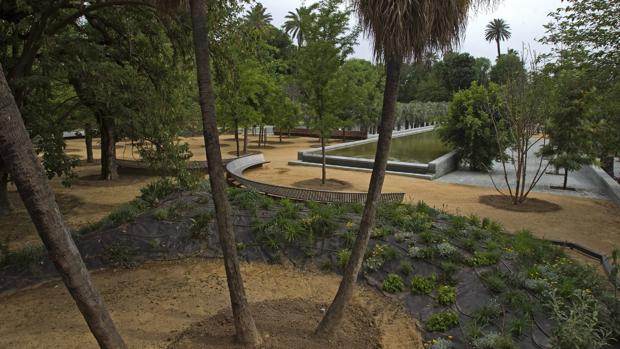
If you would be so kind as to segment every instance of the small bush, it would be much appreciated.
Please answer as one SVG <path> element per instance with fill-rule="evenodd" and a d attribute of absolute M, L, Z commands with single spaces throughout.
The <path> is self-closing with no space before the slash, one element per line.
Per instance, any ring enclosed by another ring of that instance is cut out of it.
<path fill-rule="evenodd" d="M 473 320 L 478 324 L 482 326 L 489 324 L 492 320 L 498 318 L 501 314 L 501 310 L 500 305 L 495 302 L 496 301 L 492 301 L 480 307 L 473 312 L 472 315 Z"/>
<path fill-rule="evenodd" d="M 191 237 L 194 239 L 203 239 L 207 238 L 209 225 L 213 219 L 213 212 L 207 212 L 198 215 L 192 219 L 192 225 L 190 229 Z"/>
<path fill-rule="evenodd" d="M 456 289 L 453 287 L 444 285 L 438 288 L 437 301 L 440 305 L 444 305 L 445 306 L 454 304 L 456 301 Z"/>
<path fill-rule="evenodd" d="M 400 273 L 406 276 L 410 275 L 413 271 L 414 270 L 412 264 L 406 261 L 401 261 L 399 269 Z"/>
<path fill-rule="evenodd" d="M 404 283 L 402 279 L 399 275 L 393 273 L 389 273 L 384 281 L 382 285 L 382 289 L 387 292 L 392 293 L 402 292 L 404 289 Z"/>
<path fill-rule="evenodd" d="M 165 178 L 158 181 L 149 184 L 142 188 L 140 198 L 146 202 L 149 206 L 153 206 L 157 204 L 160 200 L 177 191 L 180 190 L 179 186 L 170 179 L 169 178 Z"/>
<path fill-rule="evenodd" d="M 486 252 L 479 251 L 475 251 L 473 257 L 467 259 L 467 264 L 471 266 L 477 267 L 494 265 L 498 263 L 500 258 L 500 253 L 495 251 L 484 251 Z"/>
<path fill-rule="evenodd" d="M 411 292 L 414 294 L 419 294 L 428 295 L 435 289 L 437 276 L 433 273 L 430 277 L 417 276 L 413 277 L 411 281 Z"/>
<path fill-rule="evenodd" d="M 454 327 L 458 326 L 459 322 L 458 315 L 452 311 L 448 311 L 434 314 L 430 317 L 426 323 L 426 327 L 428 331 L 433 332 L 444 332 Z"/>
<path fill-rule="evenodd" d="M 495 293 L 501 293 L 507 289 L 507 285 L 501 273 L 496 271 L 490 271 L 482 274 L 481 277 L 485 284 L 489 289 Z"/>
<path fill-rule="evenodd" d="M 350 258 L 351 254 L 351 250 L 347 249 L 344 249 L 337 252 L 337 262 L 339 267 L 343 269 L 345 268 Z"/>

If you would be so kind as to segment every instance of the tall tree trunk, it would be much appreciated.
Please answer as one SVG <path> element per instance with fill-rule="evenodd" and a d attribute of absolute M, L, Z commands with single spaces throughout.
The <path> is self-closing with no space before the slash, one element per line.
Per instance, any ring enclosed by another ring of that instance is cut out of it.
<path fill-rule="evenodd" d="M 379 127 L 379 135 L 373 169 L 369 186 L 368 194 L 356 239 L 351 256 L 345 268 L 342 280 L 336 295 L 327 312 L 316 330 L 318 336 L 331 336 L 342 321 L 345 308 L 351 301 L 355 284 L 359 274 L 372 229 L 375 223 L 376 212 L 384 180 L 392 134 L 395 122 L 395 112 L 402 61 L 401 57 L 388 57 L 386 61 L 386 81 L 381 119 Z"/>
<path fill-rule="evenodd" d="M 77 248 L 65 224 L 53 194 L 25 127 L 22 118 L 0 67 L 0 154 L 11 174 L 20 195 L 43 242 L 49 253 L 51 259 L 101 348 L 126 348 L 126 345 L 115 327 L 101 297 L 94 286 Z"/>
<path fill-rule="evenodd" d="M 243 150 L 243 154 L 247 154 L 248 136 L 248 131 L 247 127 L 245 128 L 244 129 L 244 137 Z"/>
<path fill-rule="evenodd" d="M 497 50 L 497 57 L 499 60 L 500 54 L 501 56 L 500 42 L 499 37 L 497 40 L 496 38 Z"/>
<path fill-rule="evenodd" d="M 85 142 L 87 158 L 87 163 L 93 163 L 94 159 L 93 154 L 92 141 L 93 143 L 92 127 L 90 122 L 85 124 Z"/>
<path fill-rule="evenodd" d="M 101 117 L 101 169 L 101 178 L 104 180 L 113 180 L 118 178 L 118 175 L 116 159 L 116 136 L 114 119 L 107 117 Z"/>
<path fill-rule="evenodd" d="M 193 32 L 193 36 L 197 66 L 197 76 L 199 91 L 199 98 L 202 115 L 209 176 L 216 213 L 217 228 L 223 255 L 237 338 L 242 344 L 258 345 L 262 342 L 249 308 L 240 269 L 231 214 L 231 208 L 226 195 L 226 182 L 220 149 L 215 107 L 215 100 L 211 76 L 207 22 L 204 2 L 200 0 L 191 0 L 190 4 Z"/>

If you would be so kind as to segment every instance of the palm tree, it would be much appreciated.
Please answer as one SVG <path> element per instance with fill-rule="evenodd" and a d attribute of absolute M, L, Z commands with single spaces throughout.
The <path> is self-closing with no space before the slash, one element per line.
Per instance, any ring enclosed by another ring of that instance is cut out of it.
<path fill-rule="evenodd" d="M 14 182 L 34 224 L 48 252 L 49 257 L 55 266 L 93 334 L 101 348 L 126 348 L 125 343 L 115 327 L 102 299 L 92 282 L 78 250 L 65 224 L 54 196 L 26 129 L 20 112 L 0 66 L 0 155 Z"/>
<path fill-rule="evenodd" d="M 249 308 L 240 269 L 232 221 L 232 210 L 226 195 L 226 182 L 221 154 L 219 139 L 219 132 L 217 127 L 215 105 L 215 98 L 210 67 L 210 48 L 208 40 L 208 31 L 204 0 L 190 0 L 190 8 L 192 23 L 192 28 L 197 68 L 197 76 L 199 92 L 199 101 L 202 115 L 204 139 L 207 157 L 209 177 L 216 214 L 217 229 L 223 254 L 226 274 L 237 338 L 243 344 L 256 346 L 262 342 Z"/>
<path fill-rule="evenodd" d="M 495 41 L 497 45 L 497 49 L 498 59 L 501 54 L 500 45 L 500 41 L 508 40 L 511 36 L 510 27 L 503 19 L 494 19 L 486 25 L 485 36 L 486 41 L 490 42 Z"/>
<path fill-rule="evenodd" d="M 318 2 L 308 7 L 302 6 L 296 9 L 295 12 L 289 11 L 285 18 L 286 20 L 283 27 L 286 33 L 291 35 L 294 40 L 297 40 L 298 49 L 302 47 L 305 41 L 305 35 L 308 29 L 309 24 L 312 22 L 314 16 L 314 12 L 318 7 Z"/>
<path fill-rule="evenodd" d="M 245 17 L 248 24 L 253 28 L 257 29 L 261 29 L 264 27 L 269 25 L 273 19 L 271 14 L 265 12 L 267 9 L 260 3 L 258 3 L 248 11 Z"/>
<path fill-rule="evenodd" d="M 419 61 L 428 50 L 446 50 L 452 47 L 463 33 L 468 13 L 472 6 L 479 3 L 488 3 L 492 0 L 420 0 L 416 1 L 404 0 L 354 0 L 353 2 L 365 31 L 373 37 L 375 59 L 385 61 L 386 73 L 386 80 L 377 147 L 367 198 L 359 229 L 350 258 L 345 268 L 337 294 L 317 329 L 317 335 L 328 336 L 332 334 L 342 321 L 345 307 L 351 300 L 355 283 L 358 277 L 370 236 L 370 232 L 374 225 L 377 207 L 384 180 L 386 167 L 394 123 L 400 73 L 404 61 L 412 59 Z"/>

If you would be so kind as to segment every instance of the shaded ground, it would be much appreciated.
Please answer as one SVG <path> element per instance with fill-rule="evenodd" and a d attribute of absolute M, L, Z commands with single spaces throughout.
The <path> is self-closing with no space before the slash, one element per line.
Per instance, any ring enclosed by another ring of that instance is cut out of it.
<path fill-rule="evenodd" d="M 520 204 L 516 205 L 507 197 L 499 195 L 485 195 L 479 197 L 479 202 L 495 208 L 510 211 L 519 212 L 542 213 L 558 211 L 562 209 L 559 205 L 550 202 L 535 198 L 531 198 Z"/>
<path fill-rule="evenodd" d="M 94 281 L 102 294 L 113 318 L 130 348 L 165 348 L 183 332 L 230 307 L 224 269 L 220 260 L 210 261 L 191 259 L 175 262 L 150 263 L 133 270 L 111 270 L 94 274 Z M 53 281 L 37 288 L 23 291 L 8 297 L 0 297 L 0 348 L 97 348 L 96 343 L 61 281 Z M 336 290 L 339 279 L 336 275 L 305 272 L 280 265 L 254 264 L 242 264 L 242 270 L 250 302 L 265 302 L 289 299 L 302 299 L 309 304 L 328 304 Z M 373 322 L 381 332 L 380 340 L 385 348 L 422 348 L 415 321 L 398 305 L 369 288 L 358 286 L 354 300 L 356 305 L 371 315 L 366 319 Z M 312 320 L 320 315 L 320 308 L 313 308 Z"/>

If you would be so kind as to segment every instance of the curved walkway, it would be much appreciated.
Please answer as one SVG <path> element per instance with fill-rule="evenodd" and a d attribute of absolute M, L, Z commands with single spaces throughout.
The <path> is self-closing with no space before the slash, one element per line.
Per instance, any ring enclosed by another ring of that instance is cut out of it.
<path fill-rule="evenodd" d="M 226 166 L 229 179 L 232 179 L 241 185 L 271 196 L 286 198 L 303 201 L 312 201 L 330 203 L 364 203 L 367 197 L 367 193 L 359 192 L 340 192 L 320 190 L 306 189 L 274 185 L 251 180 L 243 176 L 243 172 L 249 168 L 261 166 L 267 162 L 262 154 L 257 154 L 238 158 L 229 162 Z M 405 193 L 381 193 L 380 202 L 402 202 L 404 198 Z"/>

